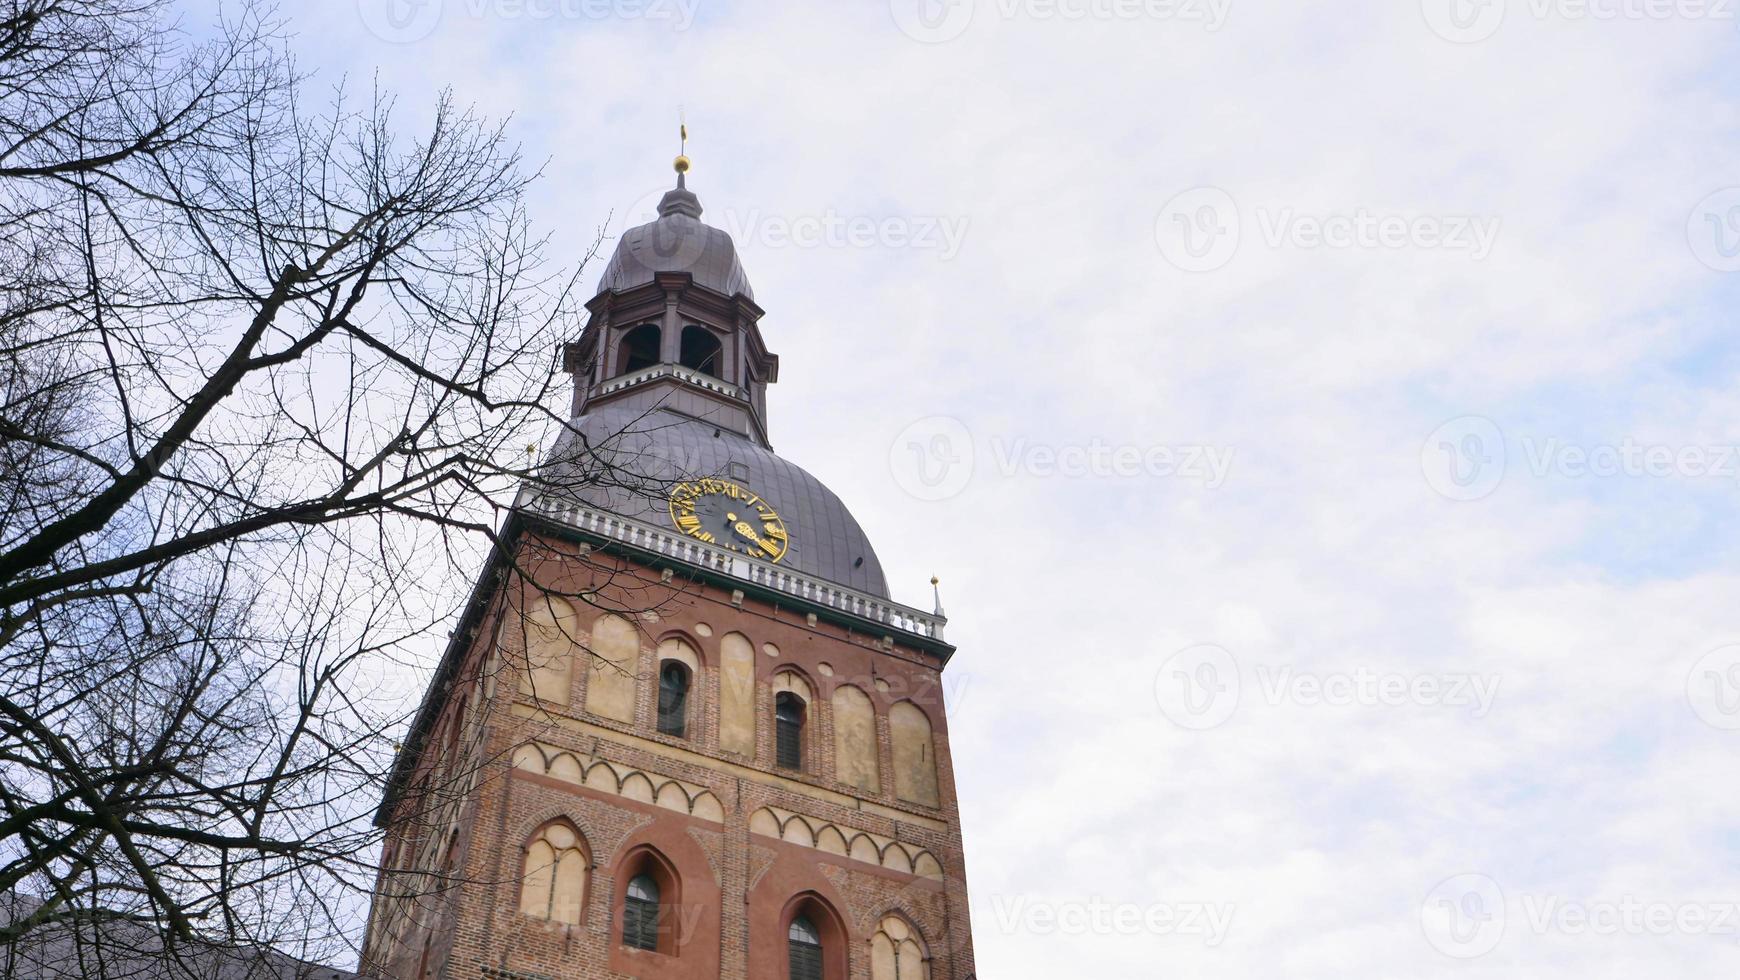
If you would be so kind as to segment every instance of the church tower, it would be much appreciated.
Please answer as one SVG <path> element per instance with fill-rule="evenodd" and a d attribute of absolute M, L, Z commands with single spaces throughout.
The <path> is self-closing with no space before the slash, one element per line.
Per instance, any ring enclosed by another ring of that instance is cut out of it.
<path fill-rule="evenodd" d="M 573 424 L 519 496 L 425 696 L 376 819 L 387 831 L 361 965 L 365 975 L 399 979 L 972 980 L 974 969 L 961 834 L 940 680 L 951 655 L 941 615 L 893 602 L 875 551 L 845 505 L 820 481 L 771 450 L 765 393 L 780 369 L 759 328 L 762 315 L 729 235 L 706 224 L 679 156 L 677 186 L 660 201 L 657 219 L 624 233 L 604 272 L 582 335 L 564 350 L 564 369 L 574 377 Z"/>

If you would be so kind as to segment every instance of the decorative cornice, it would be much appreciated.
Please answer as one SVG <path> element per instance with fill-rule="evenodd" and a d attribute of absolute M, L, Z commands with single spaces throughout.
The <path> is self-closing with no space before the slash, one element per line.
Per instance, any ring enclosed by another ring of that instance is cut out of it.
<path fill-rule="evenodd" d="M 544 494 L 521 502 L 522 510 L 604 541 L 614 542 L 702 572 L 796 600 L 797 604 L 885 628 L 885 635 L 913 637 L 944 643 L 945 618 L 781 566 L 707 544 L 691 537 L 570 500 Z"/>

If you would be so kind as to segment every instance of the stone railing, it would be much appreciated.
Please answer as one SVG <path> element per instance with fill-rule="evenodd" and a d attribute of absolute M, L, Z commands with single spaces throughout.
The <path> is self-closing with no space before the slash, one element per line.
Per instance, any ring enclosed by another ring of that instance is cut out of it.
<path fill-rule="evenodd" d="M 709 544 L 683 534 L 546 494 L 521 503 L 525 509 L 561 524 L 679 562 L 736 579 L 823 608 L 844 612 L 861 619 L 888 627 L 891 635 L 907 633 L 942 641 L 945 618 Z"/>
<path fill-rule="evenodd" d="M 593 386 L 591 398 L 638 386 L 660 378 L 671 377 L 690 385 L 733 399 L 747 400 L 747 395 L 741 387 L 704 373 L 674 363 L 660 363 L 635 372 L 608 379 Z"/>

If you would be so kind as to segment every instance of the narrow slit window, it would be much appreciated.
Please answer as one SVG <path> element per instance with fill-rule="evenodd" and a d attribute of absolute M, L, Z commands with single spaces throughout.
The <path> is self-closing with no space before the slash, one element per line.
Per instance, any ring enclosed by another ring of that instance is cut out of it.
<path fill-rule="evenodd" d="M 663 662 L 660 671 L 658 709 L 658 730 L 662 733 L 678 737 L 686 737 L 687 703 L 691 682 L 690 673 L 686 665 L 674 660 Z"/>
<path fill-rule="evenodd" d="M 777 694 L 776 702 L 776 762 L 779 767 L 794 770 L 801 770 L 803 766 L 802 737 L 805 718 L 805 704 L 798 695 L 788 691 Z"/>

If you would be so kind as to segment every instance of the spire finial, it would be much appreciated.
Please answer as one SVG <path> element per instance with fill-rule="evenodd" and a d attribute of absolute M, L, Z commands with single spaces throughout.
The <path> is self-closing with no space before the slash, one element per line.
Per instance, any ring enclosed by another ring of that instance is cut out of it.
<path fill-rule="evenodd" d="M 689 159 L 686 155 L 686 142 L 687 138 L 686 115 L 683 109 L 679 106 L 679 119 L 680 151 L 673 164 L 674 168 L 678 175 L 678 188 L 685 187 L 685 175 L 689 171 L 691 164 Z"/>
<path fill-rule="evenodd" d="M 933 574 L 930 581 L 933 587 L 934 607 L 934 614 L 940 616 L 945 614 L 943 608 L 940 598 L 939 577 Z"/>

